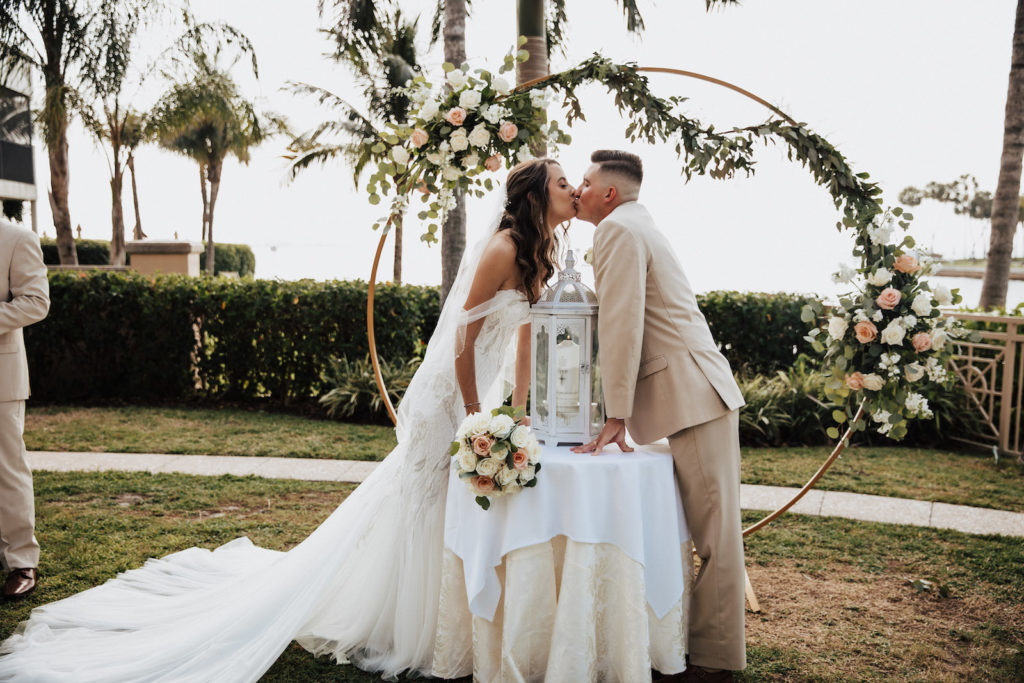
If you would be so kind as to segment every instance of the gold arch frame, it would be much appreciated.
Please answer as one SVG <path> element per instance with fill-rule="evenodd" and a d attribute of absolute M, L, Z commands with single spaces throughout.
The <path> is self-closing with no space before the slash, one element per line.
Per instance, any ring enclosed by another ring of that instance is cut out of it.
<path fill-rule="evenodd" d="M 380 259 L 393 220 L 390 216 L 383 229 L 374 258 L 369 281 L 367 304 L 367 331 L 371 360 L 377 385 L 384 404 L 393 423 L 397 423 L 396 413 L 385 386 L 380 368 L 375 340 L 373 311 L 376 277 Z M 743 531 L 744 537 L 764 527 L 787 511 L 801 499 L 820 479 L 844 450 L 852 433 L 852 428 L 848 428 L 828 457 L 807 483 L 785 504 Z M 694 72 L 665 67 L 637 67 L 636 72 L 663 73 L 677 75 L 704 81 L 730 89 L 766 107 L 793 125 L 799 125 L 795 120 L 767 101 L 745 89 L 723 80 Z M 517 91 L 529 88 L 552 78 L 557 74 L 538 78 L 517 86 Z M 863 415 L 864 410 L 863 403 L 851 423 L 857 422 Z"/>

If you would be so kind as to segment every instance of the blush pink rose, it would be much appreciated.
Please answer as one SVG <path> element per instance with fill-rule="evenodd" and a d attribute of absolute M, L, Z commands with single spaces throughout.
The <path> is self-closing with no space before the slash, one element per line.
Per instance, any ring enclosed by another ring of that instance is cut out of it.
<path fill-rule="evenodd" d="M 495 487 L 495 483 L 492 477 L 480 475 L 472 479 L 474 488 L 479 492 L 484 493 L 494 492 Z"/>
<path fill-rule="evenodd" d="M 510 142 L 514 140 L 518 133 L 518 129 L 516 125 L 509 121 L 503 121 L 500 126 L 498 134 L 501 139 L 506 142 Z"/>
<path fill-rule="evenodd" d="M 502 162 L 502 156 L 498 153 L 487 158 L 485 162 L 485 166 L 488 170 L 493 172 L 497 171 L 501 168 Z"/>
<path fill-rule="evenodd" d="M 475 454 L 482 457 L 489 455 L 493 440 L 489 435 L 483 434 L 472 437 L 472 448 Z"/>
<path fill-rule="evenodd" d="M 529 462 L 529 458 L 527 454 L 523 451 L 518 451 L 513 454 L 513 462 L 515 469 L 520 470 L 525 470 Z"/>
<path fill-rule="evenodd" d="M 896 258 L 893 267 L 896 270 L 907 274 L 917 272 L 920 268 L 920 266 L 917 258 L 910 254 L 903 254 Z"/>
<path fill-rule="evenodd" d="M 846 384 L 851 390 L 858 391 L 862 389 L 864 385 L 864 375 L 860 372 L 854 372 L 846 376 Z"/>
<path fill-rule="evenodd" d="M 876 299 L 876 304 L 881 308 L 887 310 L 893 310 L 899 303 L 902 297 L 901 291 L 891 287 L 886 287 L 879 295 Z"/>
<path fill-rule="evenodd" d="M 878 331 L 876 326 L 870 321 L 865 320 L 857 323 L 854 327 L 855 336 L 860 343 L 864 344 L 872 341 L 877 337 Z"/>
<path fill-rule="evenodd" d="M 419 148 L 428 142 L 429 136 L 427 132 L 420 128 L 415 128 L 410 137 L 410 141 L 413 148 Z"/>
<path fill-rule="evenodd" d="M 912 345 L 915 350 L 920 353 L 930 349 L 932 345 L 932 341 L 930 335 L 926 332 L 919 332 L 913 336 L 911 340 Z"/>
<path fill-rule="evenodd" d="M 465 121 L 467 114 L 466 110 L 461 107 L 454 107 L 449 110 L 445 116 L 446 121 L 456 126 L 461 126 Z"/>

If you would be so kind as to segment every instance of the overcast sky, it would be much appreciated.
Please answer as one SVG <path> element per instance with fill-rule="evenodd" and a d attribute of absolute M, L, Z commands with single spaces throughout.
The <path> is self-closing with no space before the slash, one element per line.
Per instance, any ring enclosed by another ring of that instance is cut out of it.
<path fill-rule="evenodd" d="M 616 61 L 681 68 L 727 80 L 770 100 L 839 147 L 857 171 L 866 171 L 884 188 L 886 201 L 894 204 L 902 187 L 974 173 L 984 189 L 995 190 L 1000 154 L 1015 1 L 995 0 L 969 4 L 959 0 L 802 0 L 748 1 L 741 6 L 705 13 L 703 0 L 639 0 L 648 27 L 642 38 L 628 36 L 618 4 L 612 0 L 568 0 L 568 55 L 554 57 L 551 70 L 561 70 L 598 51 Z M 672 240 L 695 288 L 833 293 L 829 275 L 841 259 L 850 262 L 851 236 L 834 230 L 837 213 L 827 192 L 775 146 L 760 150 L 757 175 L 723 182 L 700 177 L 686 184 L 671 151 L 646 145 L 628 146 L 610 97 L 598 86 L 588 88 L 583 102 L 588 121 L 573 128 L 574 143 L 558 153 L 571 181 L 578 182 L 593 148 L 631 148 L 645 158 L 646 176 L 642 198 Z M 257 255 L 257 277 L 367 279 L 377 238 L 369 227 L 379 213 L 352 184 L 349 170 L 340 164 L 308 170 L 293 183 L 285 181 L 284 138 L 257 148 L 248 167 L 228 161 L 214 220 L 217 241 L 251 243 Z M 280 89 L 289 80 L 317 84 L 359 102 L 348 72 L 322 55 L 330 48 L 320 32 L 315 0 L 194 0 L 193 9 L 201 18 L 226 20 L 247 34 L 255 44 L 261 71 L 258 83 L 235 68 L 248 94 L 288 117 L 295 130 L 305 130 L 332 113 Z M 196 167 L 189 161 L 153 147 L 140 150 L 137 161 L 143 227 L 149 236 L 199 240 L 201 206 Z M 110 239 L 109 176 L 104 156 L 76 124 L 70 135 L 72 221 L 89 237 Z M 653 74 L 650 81 L 656 94 L 688 96 L 687 112 L 719 127 L 762 121 L 768 111 L 733 92 L 690 79 Z M 913 231 L 921 243 L 947 255 L 984 255 L 984 225 L 952 214 L 947 206 L 921 206 Z M 466 29 L 470 64 L 496 66 L 515 39 L 514 2 L 476 2 Z M 404 273 L 406 282 L 437 283 L 440 279 L 440 248 L 421 245 L 415 222 L 407 224 Z M 49 180 L 45 149 L 36 152 L 41 232 L 55 234 L 44 192 Z M 482 231 L 490 204 L 470 203 L 470 241 Z M 151 105 L 162 85 L 154 79 L 132 101 L 139 109 Z M 589 247 L 593 227 L 577 222 L 572 229 L 573 246 Z M 146 54 L 155 54 L 171 37 L 152 30 L 145 38 Z M 406 2 L 409 12 L 423 11 L 422 28 L 429 26 L 432 2 Z M 125 191 L 126 228 L 132 229 L 130 191 Z M 427 64 L 439 67 L 442 57 L 438 47 Z M 389 259 L 379 279 L 392 277 Z"/>

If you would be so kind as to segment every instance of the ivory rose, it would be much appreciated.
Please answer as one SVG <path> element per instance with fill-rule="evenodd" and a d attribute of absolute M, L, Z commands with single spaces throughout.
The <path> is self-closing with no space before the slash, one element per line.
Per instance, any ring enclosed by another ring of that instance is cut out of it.
<path fill-rule="evenodd" d="M 411 144 L 414 148 L 418 148 L 427 143 L 429 139 L 428 133 L 424 130 L 420 128 L 415 128 L 411 135 L 410 140 Z"/>
<path fill-rule="evenodd" d="M 463 167 L 467 170 L 472 170 L 476 169 L 479 165 L 480 161 L 478 155 L 474 152 L 464 157 L 462 163 Z"/>
<path fill-rule="evenodd" d="M 467 89 L 460 94 L 459 101 L 459 107 L 469 110 L 478 107 L 481 101 L 481 94 L 479 91 L 471 89 Z"/>
<path fill-rule="evenodd" d="M 474 471 L 477 464 L 477 456 L 473 451 L 466 448 L 460 448 L 457 454 L 457 459 L 459 466 L 463 471 L 470 472 Z"/>
<path fill-rule="evenodd" d="M 882 332 L 880 336 L 880 342 L 891 345 L 902 345 L 907 330 L 901 325 L 899 320 L 892 320 Z"/>
<path fill-rule="evenodd" d="M 864 385 L 864 375 L 859 372 L 854 372 L 847 375 L 845 380 L 848 387 L 854 391 L 858 391 L 862 389 Z"/>
<path fill-rule="evenodd" d="M 410 157 L 408 151 L 399 146 L 394 146 L 391 151 L 391 155 L 394 160 L 399 166 L 403 166 L 408 163 Z"/>
<path fill-rule="evenodd" d="M 449 140 L 452 151 L 459 152 L 466 150 L 469 146 L 468 137 L 465 128 L 458 128 L 450 134 Z"/>
<path fill-rule="evenodd" d="M 528 426 L 520 425 L 510 434 L 509 438 L 512 445 L 519 449 L 523 448 L 529 442 L 530 436 L 530 429 Z"/>
<path fill-rule="evenodd" d="M 842 339 L 846 332 L 848 325 L 848 321 L 842 317 L 834 316 L 829 319 L 828 328 L 828 334 L 832 339 L 837 340 Z"/>
<path fill-rule="evenodd" d="M 493 443 L 492 437 L 486 434 L 479 434 L 472 437 L 471 441 L 472 445 L 472 449 L 474 453 L 482 457 L 487 457 L 490 453 L 490 449 Z"/>
<path fill-rule="evenodd" d="M 498 439 L 503 439 L 507 438 L 515 427 L 515 421 L 509 416 L 504 414 L 500 414 L 493 417 L 489 425 L 489 431 Z"/>
<path fill-rule="evenodd" d="M 904 371 L 906 377 L 909 382 L 915 382 L 921 379 L 925 373 L 925 368 L 918 363 L 914 362 L 905 366 Z"/>
<path fill-rule="evenodd" d="M 461 126 L 465 121 L 467 114 L 466 110 L 461 107 L 454 107 L 449 110 L 445 116 L 445 120 L 456 126 Z"/>
<path fill-rule="evenodd" d="M 937 285 L 934 289 L 934 294 L 937 301 L 940 306 L 947 306 L 952 304 L 953 297 L 949 288 L 944 285 Z"/>
<path fill-rule="evenodd" d="M 505 468 L 500 470 L 496 478 L 499 484 L 504 487 L 514 482 L 518 479 L 519 475 L 518 470 Z"/>
<path fill-rule="evenodd" d="M 495 76 L 490 83 L 492 88 L 498 95 L 507 95 L 511 90 L 511 85 L 506 79 L 500 76 Z"/>
<path fill-rule="evenodd" d="M 466 84 L 467 80 L 466 74 L 460 69 L 454 69 L 446 74 L 446 78 L 448 82 L 454 90 L 457 90 Z"/>
<path fill-rule="evenodd" d="M 870 321 L 865 320 L 857 323 L 854 327 L 854 332 L 858 342 L 865 344 L 871 342 L 877 337 L 878 331 L 876 326 Z"/>
<path fill-rule="evenodd" d="M 894 269 L 900 272 L 909 274 L 918 271 L 920 267 L 918 259 L 914 256 L 910 254 L 903 254 L 895 258 L 893 266 Z"/>
<path fill-rule="evenodd" d="M 477 476 L 472 479 L 473 486 L 478 492 L 485 493 L 493 492 L 495 488 L 494 480 L 489 476 Z"/>
<path fill-rule="evenodd" d="M 490 143 L 490 134 L 489 132 L 484 124 L 477 124 L 468 136 L 469 143 L 476 147 L 484 148 Z"/>
<path fill-rule="evenodd" d="M 911 342 L 912 345 L 915 350 L 920 353 L 928 350 L 932 347 L 932 342 L 931 338 L 927 332 L 919 332 L 912 337 Z"/>
<path fill-rule="evenodd" d="M 889 283 L 892 278 L 892 273 L 885 268 L 879 268 L 872 274 L 866 277 L 866 281 L 870 284 L 876 286 L 883 286 Z"/>
<path fill-rule="evenodd" d="M 919 316 L 927 316 L 932 310 L 931 296 L 927 293 L 919 293 L 913 300 L 911 304 L 911 309 Z"/>
<path fill-rule="evenodd" d="M 445 166 L 442 170 L 442 177 L 446 180 L 452 181 L 458 179 L 462 175 L 461 171 L 457 168 L 453 166 Z"/>
<path fill-rule="evenodd" d="M 503 141 L 507 143 L 513 141 L 516 137 L 518 133 L 518 127 L 513 123 L 506 120 L 501 123 L 498 134 Z"/>
<path fill-rule="evenodd" d="M 877 374 L 871 373 L 863 376 L 863 388 L 873 391 L 878 391 L 882 389 L 885 383 L 883 378 Z"/>
<path fill-rule="evenodd" d="M 502 158 L 500 154 L 494 154 L 488 158 L 485 162 L 485 166 L 488 170 L 493 172 L 497 171 L 501 168 L 502 164 Z"/>
<path fill-rule="evenodd" d="M 516 470 L 524 470 L 529 463 L 529 457 L 525 451 L 520 450 L 513 454 L 513 463 Z"/>
<path fill-rule="evenodd" d="M 494 476 L 502 468 L 503 464 L 501 460 L 491 457 L 487 457 L 481 459 L 477 464 L 476 470 L 478 474 L 490 477 Z"/>
<path fill-rule="evenodd" d="M 439 110 L 438 103 L 432 100 L 427 100 L 421 107 L 418 113 L 418 116 L 425 121 L 430 121 L 437 117 Z"/>
<path fill-rule="evenodd" d="M 874 302 L 881 308 L 887 310 L 893 310 L 899 303 L 902 297 L 901 291 L 891 287 L 886 287 L 879 295 Z"/>
<path fill-rule="evenodd" d="M 948 335 L 943 329 L 934 329 L 931 335 L 931 346 L 934 350 L 939 351 L 943 348 L 948 340 Z"/>

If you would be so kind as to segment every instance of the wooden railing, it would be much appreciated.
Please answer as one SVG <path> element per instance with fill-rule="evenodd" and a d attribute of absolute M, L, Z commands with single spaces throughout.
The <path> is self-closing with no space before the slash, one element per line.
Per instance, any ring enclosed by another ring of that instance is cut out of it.
<path fill-rule="evenodd" d="M 965 322 L 981 322 L 998 327 L 1005 326 L 1005 330 L 976 330 L 981 338 L 977 341 L 957 341 L 957 354 L 949 362 L 949 369 L 966 390 L 969 403 L 965 408 L 975 410 L 980 417 L 982 426 L 979 432 L 950 437 L 956 440 L 979 446 L 997 449 L 1000 454 L 1024 457 L 1024 438 L 1022 434 L 1022 393 L 1024 389 L 1024 358 L 1022 352 L 1024 317 L 972 313 L 950 312 L 954 317 Z"/>

